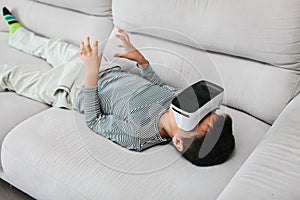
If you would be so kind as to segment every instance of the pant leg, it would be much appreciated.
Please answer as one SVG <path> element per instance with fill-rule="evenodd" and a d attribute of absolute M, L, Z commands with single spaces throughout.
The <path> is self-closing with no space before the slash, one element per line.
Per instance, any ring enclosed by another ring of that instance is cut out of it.
<path fill-rule="evenodd" d="M 9 41 L 10 45 L 15 48 L 31 55 L 45 59 L 52 67 L 56 67 L 71 61 L 74 60 L 79 60 L 79 48 L 68 43 L 61 41 L 57 39 L 51 39 L 39 36 L 28 30 L 24 28 L 19 28 L 14 34 Z"/>
<path fill-rule="evenodd" d="M 55 70 L 47 70 L 39 67 L 29 66 L 12 66 L 4 65 L 0 67 L 0 93 L 7 90 L 11 91 L 15 91 L 16 93 L 21 95 L 38 101 L 50 105 L 56 105 L 59 107 L 63 107 L 67 104 L 63 102 L 62 103 L 60 98 L 58 98 L 54 95 L 55 87 L 56 87 L 55 78 L 57 71 Z"/>
<path fill-rule="evenodd" d="M 82 82 L 83 77 L 83 68 L 79 56 L 79 48 L 58 40 L 41 37 L 23 28 L 19 28 L 8 42 L 11 46 L 31 55 L 45 59 L 54 68 L 47 70 L 38 67 L 30 66 L 7 66 L 9 65 L 0 66 L 0 91 L 10 90 L 22 95 L 50 105 L 59 107 L 72 108 L 73 100 L 72 102 L 71 94 L 73 86 Z"/>
<path fill-rule="evenodd" d="M 79 54 L 80 50 L 79 47 L 70 44 L 60 40 L 56 39 L 51 39 L 39 36 L 32 32 L 22 27 L 16 31 L 9 41 L 9 44 L 13 47 L 31 55 L 45 59 L 52 67 L 56 67 L 61 65 L 67 63 L 74 61 L 80 63 L 79 58 Z M 101 69 L 105 69 L 109 67 L 109 62 L 104 55 L 101 62 Z"/>

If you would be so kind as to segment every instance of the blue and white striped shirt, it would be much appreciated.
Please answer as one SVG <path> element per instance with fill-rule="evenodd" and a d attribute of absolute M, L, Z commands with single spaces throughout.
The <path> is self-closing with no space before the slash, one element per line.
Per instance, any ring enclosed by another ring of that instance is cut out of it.
<path fill-rule="evenodd" d="M 159 119 L 168 109 L 173 98 L 177 95 L 179 90 L 163 84 L 160 79 L 149 64 L 146 69 L 140 71 L 140 76 L 123 71 L 120 67 L 115 67 L 99 72 L 98 87 L 84 88 L 82 93 L 79 94 L 77 101 L 82 101 L 79 103 L 79 110 L 84 110 L 85 119 L 88 126 L 92 131 L 109 139 L 130 150 L 141 151 L 147 148 L 163 142 L 168 141 L 160 136 L 158 126 Z"/>

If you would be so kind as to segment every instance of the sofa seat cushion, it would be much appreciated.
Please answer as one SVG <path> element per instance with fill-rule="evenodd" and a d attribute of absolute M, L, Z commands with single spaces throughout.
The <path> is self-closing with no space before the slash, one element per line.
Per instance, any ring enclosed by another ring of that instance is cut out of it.
<path fill-rule="evenodd" d="M 9 182 L 37 199 L 187 199 L 198 199 L 202 197 L 206 199 L 216 199 L 256 146 L 269 128 L 268 125 L 244 113 L 231 109 L 223 107 L 226 113 L 230 113 L 234 121 L 234 133 L 236 137 L 236 150 L 230 160 L 221 165 L 212 167 L 196 167 L 181 157 L 171 144 L 159 145 L 140 153 L 130 151 L 90 131 L 85 124 L 84 116 L 76 111 L 65 110 L 57 108 L 51 108 L 30 118 L 11 131 L 4 141 L 2 150 L 3 170 Z"/>
<path fill-rule="evenodd" d="M 44 110 L 50 107 L 46 105 L 32 100 L 25 97 L 20 96 L 13 92 L 1 92 L 0 95 L 0 129 L 0 148 L 1 148 L 3 140 L 10 130 L 11 130 L 21 122 L 25 120 L 31 116 Z M 1 156 L 0 154 L 0 158 L 1 160 Z M 1 168 L 1 163 L 0 166 Z"/>

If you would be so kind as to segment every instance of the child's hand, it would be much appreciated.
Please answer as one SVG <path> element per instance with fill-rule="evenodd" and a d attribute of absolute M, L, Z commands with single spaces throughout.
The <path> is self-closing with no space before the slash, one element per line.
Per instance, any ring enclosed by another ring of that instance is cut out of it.
<path fill-rule="evenodd" d="M 80 51 L 80 58 L 85 68 L 85 86 L 88 87 L 96 86 L 98 81 L 98 76 L 100 64 L 102 56 L 102 54 L 101 52 L 98 56 L 98 41 L 95 42 L 94 45 L 93 49 L 91 48 L 90 43 L 90 39 L 91 38 L 87 37 L 86 42 L 86 47 L 83 41 L 80 44 L 81 53 Z"/>
<path fill-rule="evenodd" d="M 123 47 L 125 51 L 126 52 L 120 53 L 115 53 L 114 56 L 117 57 L 124 58 L 137 62 L 139 65 L 140 66 L 147 64 L 147 60 L 144 57 L 130 42 L 130 41 L 129 37 L 127 33 L 120 29 L 118 30 L 119 34 L 116 34 L 116 37 L 120 39 L 122 42 L 122 44 L 118 46 L 121 47 Z"/>
<path fill-rule="evenodd" d="M 80 58 L 85 67 L 85 70 L 88 71 L 92 70 L 93 71 L 99 71 L 100 64 L 102 56 L 102 54 L 101 52 L 98 56 L 98 41 L 95 41 L 93 49 L 91 48 L 90 43 L 90 39 L 91 38 L 87 37 L 86 42 L 86 47 L 83 41 L 80 44 L 81 53 L 80 51 Z"/>

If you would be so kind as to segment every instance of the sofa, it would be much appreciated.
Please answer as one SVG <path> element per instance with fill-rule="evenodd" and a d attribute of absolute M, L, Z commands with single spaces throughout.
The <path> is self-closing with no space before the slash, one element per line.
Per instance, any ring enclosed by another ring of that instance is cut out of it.
<path fill-rule="evenodd" d="M 8 7 L 19 21 L 28 29 L 40 35 L 51 38 L 58 38 L 77 46 L 87 36 L 100 41 L 100 48 L 104 55 L 103 60 L 110 65 L 120 65 L 131 73 L 138 73 L 135 63 L 118 58 L 113 58 L 113 53 L 122 51 L 118 46 L 119 42 L 114 35 L 119 28 L 127 31 L 133 44 L 141 51 L 164 82 L 174 87 L 183 88 L 201 79 L 206 79 L 223 87 L 225 92 L 224 100 L 219 113 L 227 113 L 233 118 L 233 130 L 236 142 L 236 148 L 229 160 L 220 165 L 208 167 L 197 167 L 185 160 L 171 144 L 159 145 L 139 153 L 127 150 L 89 130 L 84 122 L 84 116 L 76 111 L 53 107 L 19 95 L 12 91 L 0 92 L 0 143 L 1 149 L 0 178 L 36 199 L 188 199 L 218 199 L 222 200 L 243 199 L 283 199 L 296 200 L 300 198 L 300 31 L 300 2 L 296 0 L 254 0 L 250 1 L 234 0 L 223 1 L 215 0 L 164 0 L 89 0 L 85 1 L 73 0 L 20 0 L 16 1 L 2 0 L 0 5 Z M 33 65 L 46 69 L 51 67 L 44 60 L 31 56 L 12 48 L 8 44 L 8 29 L 1 19 L 0 26 L 0 65 Z"/>

